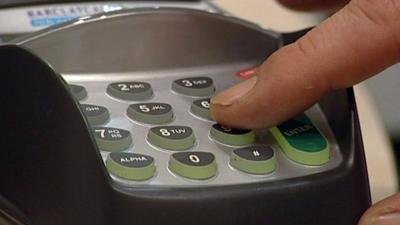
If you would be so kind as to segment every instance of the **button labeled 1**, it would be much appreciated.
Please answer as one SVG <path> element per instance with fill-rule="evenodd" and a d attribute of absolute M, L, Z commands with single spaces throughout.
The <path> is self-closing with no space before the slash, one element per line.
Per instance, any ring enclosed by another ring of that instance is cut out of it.
<path fill-rule="evenodd" d="M 143 122 L 141 123 L 156 124 L 163 124 L 171 122 L 173 118 L 173 113 L 171 105 L 170 105 L 166 103 L 142 103 L 138 104 L 132 104 L 128 106 L 127 113 L 128 117 L 136 121 Z"/>
<path fill-rule="evenodd" d="M 261 175 L 270 173 L 274 171 L 276 167 L 276 161 L 273 149 L 266 145 L 261 145 L 257 146 L 252 146 L 233 150 L 230 160 L 230 165 L 237 169 L 247 173 Z"/>
<path fill-rule="evenodd" d="M 191 128 L 186 126 L 160 126 L 151 128 L 148 134 L 148 141 L 152 144 L 161 148 L 171 150 L 179 151 L 188 149 L 194 146 L 195 141 L 195 137 Z"/>
<path fill-rule="evenodd" d="M 326 139 L 318 130 L 311 121 L 306 115 L 302 114 L 302 115 L 281 124 L 271 129 L 272 134 L 282 149 L 285 154 L 292 160 L 301 164 L 308 165 L 320 165 L 324 164 L 328 162 L 330 156 L 329 145 Z"/>
<path fill-rule="evenodd" d="M 116 128 L 104 127 L 101 127 L 93 129 L 93 134 L 94 132 L 95 139 L 100 149 L 106 151 L 119 151 L 127 149 L 132 143 L 132 138 L 130 132 L 126 130 Z"/>
<path fill-rule="evenodd" d="M 207 77 L 189 77 L 191 78 L 186 78 L 175 80 L 172 84 L 172 90 L 180 94 L 197 97 L 207 96 L 211 96 L 215 91 L 215 87 L 211 78 Z"/>
<path fill-rule="evenodd" d="M 153 93 L 152 89 L 150 84 L 146 82 L 119 82 L 117 83 L 113 83 L 107 86 L 107 93 L 111 96 L 120 99 L 130 101 L 139 101 L 148 99 L 152 97 Z"/>
<path fill-rule="evenodd" d="M 71 85 L 73 84 L 69 85 L 69 87 L 73 95 L 76 99 L 80 101 L 86 98 L 87 96 L 87 92 L 85 88 L 85 87 L 78 85 Z"/>
<path fill-rule="evenodd" d="M 176 174 L 187 178 L 201 180 L 210 178 L 216 175 L 217 169 L 217 165 L 215 160 L 215 156 L 211 153 L 207 152 L 181 152 L 172 154 L 169 163 L 169 169 Z"/>
<path fill-rule="evenodd" d="M 126 179 L 140 181 L 149 179 L 154 176 L 156 169 L 154 162 L 154 159 L 150 156 L 140 154 L 120 152 L 113 152 L 109 154 L 109 155 L 106 161 L 106 166 L 109 171 L 113 174 L 119 177 Z"/>
<path fill-rule="evenodd" d="M 240 146 L 247 145 L 251 144 L 255 142 L 255 132 L 251 130 L 239 129 L 231 128 L 223 126 L 219 124 L 214 124 L 211 129 L 210 134 L 211 137 L 215 140 L 221 143 L 229 145 Z"/>

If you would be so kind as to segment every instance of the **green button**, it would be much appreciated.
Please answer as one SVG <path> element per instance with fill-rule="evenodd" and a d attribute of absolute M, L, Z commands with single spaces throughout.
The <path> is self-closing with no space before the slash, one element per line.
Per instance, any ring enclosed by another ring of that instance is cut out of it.
<path fill-rule="evenodd" d="M 82 104 L 81 107 L 91 126 L 92 125 L 100 125 L 106 123 L 109 119 L 109 112 L 107 108 L 100 106 L 96 105 Z"/>
<path fill-rule="evenodd" d="M 153 96 L 153 92 L 150 84 L 146 82 L 120 82 L 116 83 L 113 83 L 107 86 L 107 93 L 111 96 L 120 99 L 130 101 L 139 101 L 146 100 L 152 97 Z"/>
<path fill-rule="evenodd" d="M 80 101 L 85 99 L 87 96 L 87 92 L 85 88 L 85 87 L 78 85 L 71 85 L 73 84 L 69 85 L 69 87 L 74 97 Z"/>
<path fill-rule="evenodd" d="M 210 134 L 211 137 L 215 140 L 219 142 L 224 144 L 238 146 L 249 145 L 255 142 L 255 132 L 251 130 L 239 129 L 226 127 L 219 124 L 214 124 L 211 129 Z"/>
<path fill-rule="evenodd" d="M 138 104 L 132 104 L 128 106 L 127 113 L 128 117 L 132 119 L 133 120 L 144 123 L 153 124 L 163 124 L 171 122 L 173 119 L 173 113 L 171 105 L 170 105 L 166 103 L 142 103 Z"/>
<path fill-rule="evenodd" d="M 324 164 L 328 162 L 330 156 L 329 145 L 326 139 L 318 130 L 311 121 L 306 115 L 302 114 L 302 115 L 281 124 L 273 128 L 271 128 L 271 132 L 282 149 L 287 156 L 290 159 L 301 164 L 310 165 L 320 165 Z"/>
<path fill-rule="evenodd" d="M 207 77 L 189 77 L 191 78 L 186 78 L 175 80 L 172 84 L 172 90 L 180 94 L 192 96 L 196 97 L 211 96 L 215 91 L 215 87 L 211 78 Z"/>
<path fill-rule="evenodd" d="M 258 146 L 252 146 L 233 150 L 230 160 L 230 165 L 237 169 L 247 173 L 261 175 L 270 173 L 274 171 L 276 167 L 276 161 L 273 149 L 266 145 L 262 145 Z"/>
<path fill-rule="evenodd" d="M 138 181 L 148 180 L 154 176 L 156 169 L 153 158 L 149 156 L 140 154 L 120 152 L 113 152 L 109 154 L 109 155 L 106 161 L 106 166 L 109 171 L 113 174 L 121 178 Z"/>
<path fill-rule="evenodd" d="M 205 98 L 207 99 L 201 99 L 193 101 L 193 102 L 191 105 L 190 111 L 195 115 L 201 118 L 209 120 L 213 120 L 212 116 L 211 118 L 210 107 L 210 98 Z"/>
<path fill-rule="evenodd" d="M 217 169 L 217 165 L 215 160 L 215 156 L 211 153 L 207 152 L 178 152 L 180 153 L 175 153 L 171 155 L 169 163 L 169 169 L 176 174 L 188 178 L 192 179 L 201 180 L 208 179 L 216 175 Z"/>
<path fill-rule="evenodd" d="M 191 128 L 186 126 L 159 126 L 151 128 L 148 134 L 147 138 L 150 143 L 161 148 L 170 150 L 179 151 L 188 149 L 194 146 L 195 142 L 195 137 Z"/>
<path fill-rule="evenodd" d="M 93 133 L 95 137 L 95 139 L 100 149 L 106 151 L 121 151 L 127 149 L 132 143 L 132 138 L 130 132 L 126 130 L 116 128 L 104 127 L 98 127 L 93 129 Z"/>

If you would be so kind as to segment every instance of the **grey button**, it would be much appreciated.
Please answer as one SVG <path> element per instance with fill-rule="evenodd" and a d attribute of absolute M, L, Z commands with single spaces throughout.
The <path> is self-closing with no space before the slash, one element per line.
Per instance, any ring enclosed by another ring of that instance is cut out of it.
<path fill-rule="evenodd" d="M 117 83 L 113 83 L 108 85 L 107 89 L 107 93 L 113 97 L 124 100 L 131 101 L 139 101 L 146 100 L 152 97 L 153 96 L 153 92 L 150 84 L 146 82 L 119 82 Z"/>
<path fill-rule="evenodd" d="M 211 96 L 215 91 L 215 87 L 211 78 L 205 77 L 189 77 L 191 78 L 186 78 L 175 80 L 172 84 L 172 90 L 180 94 L 198 97 L 207 96 Z"/>
<path fill-rule="evenodd" d="M 126 130 L 122 129 L 106 127 L 98 127 L 93 129 L 94 136 L 99 148 L 102 150 L 107 151 L 119 151 L 127 149 L 132 143 L 132 138 L 130 132 Z"/>
<path fill-rule="evenodd" d="M 75 85 L 71 84 L 70 86 L 69 84 L 69 87 L 74 97 L 80 101 L 86 98 L 87 96 L 87 92 L 85 88 L 85 87 L 79 85 Z"/>
<path fill-rule="evenodd" d="M 211 118 L 210 107 L 210 98 L 204 98 L 206 99 L 201 99 L 193 101 L 190 109 L 193 114 L 201 118 L 209 120 L 213 120 L 212 116 Z"/>
<path fill-rule="evenodd" d="M 200 180 L 204 179 L 208 179 L 216 175 L 217 169 L 217 165 L 215 160 L 215 156 L 211 153 L 207 152 L 180 152 L 172 154 L 169 163 L 169 169 L 176 174 L 187 178 Z"/>
<path fill-rule="evenodd" d="M 106 123 L 109 119 L 109 112 L 107 108 L 101 106 L 95 105 L 86 104 L 82 104 L 81 107 L 88 120 L 91 125 L 100 125 Z"/>
<path fill-rule="evenodd" d="M 173 113 L 171 105 L 170 105 L 166 103 L 140 103 L 138 104 L 132 104 L 128 107 L 127 112 L 128 117 L 132 119 L 133 120 L 138 121 L 143 123 L 154 124 L 163 124 L 171 122 L 173 119 Z"/>
<path fill-rule="evenodd" d="M 195 141 L 195 137 L 191 128 L 186 126 L 159 126 L 151 128 L 148 134 L 148 141 L 152 144 L 159 147 L 164 149 L 180 151 L 181 150 L 185 150 L 190 148 L 194 146 Z"/>
<path fill-rule="evenodd" d="M 251 146 L 234 150 L 231 156 L 230 161 L 230 165 L 237 169 L 247 173 L 254 174 L 266 174 L 270 173 L 274 171 L 276 167 L 276 161 L 273 150 L 270 146 L 264 145 L 260 145 L 258 146 Z"/>
<path fill-rule="evenodd" d="M 214 124 L 211 129 L 210 134 L 211 137 L 215 140 L 221 143 L 229 145 L 233 145 L 238 146 L 247 145 L 251 144 L 255 142 L 255 135 L 254 131 L 251 130 L 241 129 L 232 128 L 223 126 L 219 124 Z"/>
<path fill-rule="evenodd" d="M 138 181 L 147 180 L 154 176 L 156 169 L 153 157 L 147 155 L 131 153 L 121 152 L 113 152 L 109 154 L 109 155 L 106 161 L 106 166 L 109 171 L 113 174 L 117 176 L 125 179 L 134 180 Z"/>

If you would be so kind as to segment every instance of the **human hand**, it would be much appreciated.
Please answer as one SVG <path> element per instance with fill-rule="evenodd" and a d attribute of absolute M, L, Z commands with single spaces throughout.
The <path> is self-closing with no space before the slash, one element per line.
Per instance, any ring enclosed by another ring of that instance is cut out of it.
<path fill-rule="evenodd" d="M 400 54 L 400 0 L 334 0 L 278 0 L 282 3 L 292 8 L 303 10 L 322 8 L 345 5 L 342 9 L 312 30 L 296 42 L 282 48 L 268 58 L 258 69 L 256 76 L 219 94 L 212 99 L 212 111 L 213 115 L 219 123 L 233 127 L 252 128 L 258 128 L 269 127 L 296 115 L 308 108 L 330 91 L 351 86 L 383 70 L 393 64 L 398 62 Z M 359 225 L 400 225 L 400 193 L 376 204 L 367 211 L 359 221 Z"/>

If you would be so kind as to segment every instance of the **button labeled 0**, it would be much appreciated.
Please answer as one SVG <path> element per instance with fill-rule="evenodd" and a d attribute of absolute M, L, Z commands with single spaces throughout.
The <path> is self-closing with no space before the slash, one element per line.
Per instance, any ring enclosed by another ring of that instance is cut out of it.
<path fill-rule="evenodd" d="M 215 160 L 215 156 L 211 153 L 207 152 L 178 152 L 180 153 L 175 153 L 171 155 L 169 163 L 169 169 L 176 174 L 180 175 L 180 176 L 192 179 L 201 180 L 208 179 L 216 175 L 217 169 L 217 165 Z"/>

